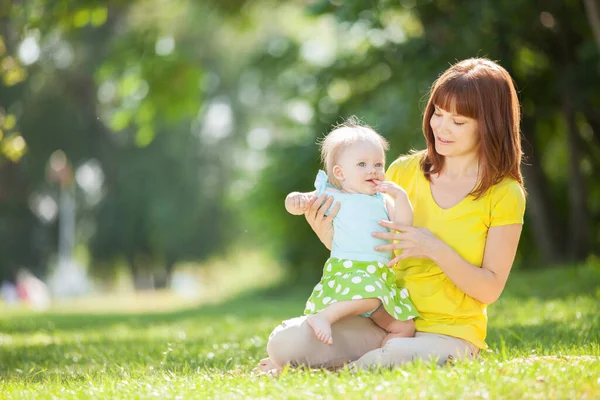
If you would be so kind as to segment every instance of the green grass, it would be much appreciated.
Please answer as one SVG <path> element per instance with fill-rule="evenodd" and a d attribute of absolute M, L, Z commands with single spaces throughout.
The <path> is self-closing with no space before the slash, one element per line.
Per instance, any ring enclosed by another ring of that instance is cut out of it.
<path fill-rule="evenodd" d="M 162 398 L 166 399 L 243 398 L 417 398 L 555 399 L 600 398 L 600 268 L 596 265 L 576 268 L 513 273 L 502 299 L 489 308 L 489 350 L 474 362 L 462 362 L 443 367 L 417 363 L 393 370 L 357 373 L 298 370 L 287 370 L 279 378 L 252 375 L 251 370 L 265 354 L 266 339 L 272 328 L 283 319 L 299 314 L 310 288 L 283 287 L 246 294 L 221 304 L 201 306 L 169 313 L 92 314 L 54 311 L 42 314 L 14 311 L 0 316 L 0 399 L 72 398 Z"/>

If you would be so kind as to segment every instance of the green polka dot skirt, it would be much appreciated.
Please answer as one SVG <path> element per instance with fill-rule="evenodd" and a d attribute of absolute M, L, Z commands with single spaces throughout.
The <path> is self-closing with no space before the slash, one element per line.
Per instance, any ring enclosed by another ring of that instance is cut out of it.
<path fill-rule="evenodd" d="M 410 298 L 407 289 L 397 287 L 395 281 L 395 274 L 390 268 L 380 262 L 368 262 L 356 261 L 334 258 L 329 258 L 325 264 L 322 280 L 314 287 L 312 294 L 306 303 L 304 315 L 314 314 L 322 310 L 329 305 L 339 301 L 354 300 L 368 298 L 378 298 L 387 312 L 396 319 L 402 321 L 415 318 L 419 315 Z"/>

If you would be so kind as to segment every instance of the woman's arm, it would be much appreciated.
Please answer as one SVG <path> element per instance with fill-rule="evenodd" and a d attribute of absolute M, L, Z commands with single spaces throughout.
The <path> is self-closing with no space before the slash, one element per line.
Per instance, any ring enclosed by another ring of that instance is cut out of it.
<path fill-rule="evenodd" d="M 331 206 L 334 200 L 333 196 L 322 195 L 312 200 L 309 204 L 308 211 L 305 212 L 305 217 L 311 227 L 323 244 L 330 250 L 332 245 L 333 237 L 333 220 L 340 208 L 340 203 L 336 203 L 330 213 L 325 217 L 325 213 Z"/>
<path fill-rule="evenodd" d="M 396 233 L 375 232 L 373 235 L 380 238 L 399 241 L 388 245 L 377 246 L 377 250 L 392 250 L 401 249 L 402 253 L 390 261 L 389 265 L 393 265 L 402 259 L 411 258 L 428 258 L 435 262 L 457 287 L 468 295 L 485 304 L 491 304 L 498 299 L 504 288 L 514 261 L 522 228 L 522 224 L 514 224 L 494 227 L 490 227 L 486 242 L 484 256 L 481 268 L 473 265 L 468 262 L 449 246 L 434 235 L 427 229 L 402 226 L 386 221 L 381 221 L 380 224 L 390 229 L 400 231 Z"/>
<path fill-rule="evenodd" d="M 446 274 L 457 287 L 468 295 L 486 304 L 490 304 L 496 301 L 503 291 L 514 261 L 522 228 L 521 223 L 496 227 L 490 227 L 486 242 L 484 256 L 481 268 L 476 267 L 465 260 L 447 245 L 440 247 L 440 251 L 433 253 L 431 258 Z"/>

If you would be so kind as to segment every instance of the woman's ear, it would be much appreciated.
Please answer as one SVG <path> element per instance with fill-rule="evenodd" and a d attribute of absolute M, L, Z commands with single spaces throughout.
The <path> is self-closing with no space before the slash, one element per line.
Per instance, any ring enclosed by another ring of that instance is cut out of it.
<path fill-rule="evenodd" d="M 332 171 L 335 178 L 339 181 L 343 181 L 344 179 L 343 170 L 339 165 L 335 165 Z"/>

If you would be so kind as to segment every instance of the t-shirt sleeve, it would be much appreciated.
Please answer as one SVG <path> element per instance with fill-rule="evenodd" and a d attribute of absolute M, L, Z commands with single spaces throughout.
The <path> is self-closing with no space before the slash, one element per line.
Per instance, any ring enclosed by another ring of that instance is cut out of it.
<path fill-rule="evenodd" d="M 512 180 L 495 189 L 492 199 L 491 210 L 491 219 L 490 226 L 500 226 L 512 224 L 523 224 L 526 201 L 523 189 L 517 181 Z"/>
<path fill-rule="evenodd" d="M 406 190 L 409 184 L 414 177 L 415 173 L 415 168 L 419 167 L 419 161 L 415 155 L 405 155 L 400 157 L 390 164 L 386 172 L 386 180 L 394 182 Z"/>

